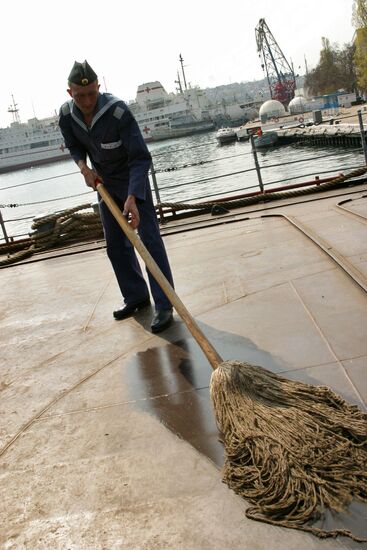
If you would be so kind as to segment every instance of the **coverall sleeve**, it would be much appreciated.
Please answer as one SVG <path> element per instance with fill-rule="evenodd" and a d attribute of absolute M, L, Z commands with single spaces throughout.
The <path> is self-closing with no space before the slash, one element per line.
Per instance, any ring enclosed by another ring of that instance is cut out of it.
<path fill-rule="evenodd" d="M 64 139 L 66 148 L 68 148 L 71 156 L 73 160 L 77 163 L 81 160 L 86 161 L 87 153 L 83 145 L 79 142 L 75 136 L 71 127 L 70 120 L 70 116 L 64 115 L 60 111 L 59 124 L 60 130 Z"/>
<path fill-rule="evenodd" d="M 124 147 L 128 154 L 129 177 L 128 194 L 134 195 L 138 199 L 145 200 L 146 194 L 146 186 L 149 185 L 148 174 L 151 165 L 152 159 L 137 123 L 131 112 L 126 108 L 124 113 L 120 120 L 120 138 Z"/>

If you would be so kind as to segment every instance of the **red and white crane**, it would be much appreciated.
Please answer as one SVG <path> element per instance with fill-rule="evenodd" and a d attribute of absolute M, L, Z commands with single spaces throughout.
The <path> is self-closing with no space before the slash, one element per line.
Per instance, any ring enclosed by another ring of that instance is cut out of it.
<path fill-rule="evenodd" d="M 294 72 L 276 41 L 264 19 L 260 19 L 255 31 L 258 54 L 262 61 L 262 67 L 266 74 L 269 86 L 271 98 L 279 101 L 286 106 L 295 95 L 296 82 Z"/>

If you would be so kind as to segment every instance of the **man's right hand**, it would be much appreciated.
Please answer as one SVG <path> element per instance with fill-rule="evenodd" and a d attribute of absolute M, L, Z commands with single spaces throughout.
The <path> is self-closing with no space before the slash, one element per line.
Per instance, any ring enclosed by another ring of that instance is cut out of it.
<path fill-rule="evenodd" d="M 86 165 L 84 162 L 80 162 L 80 164 L 78 163 L 81 173 L 84 177 L 86 185 L 90 187 L 94 190 L 96 190 L 96 188 L 97 184 L 101 182 L 101 181 L 97 173 Z"/>

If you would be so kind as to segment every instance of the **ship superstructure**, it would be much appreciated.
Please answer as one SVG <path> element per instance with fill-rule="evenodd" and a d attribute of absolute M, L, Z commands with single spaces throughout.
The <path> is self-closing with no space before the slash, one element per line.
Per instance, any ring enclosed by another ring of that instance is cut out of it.
<path fill-rule="evenodd" d="M 214 125 L 209 112 L 209 102 L 201 88 L 189 88 L 177 94 L 169 94 L 158 80 L 142 84 L 138 87 L 135 101 L 131 102 L 129 106 L 135 117 L 146 141 L 152 141 L 177 137 L 211 129 Z"/>
<path fill-rule="evenodd" d="M 0 173 L 65 159 L 69 158 L 68 150 L 65 148 L 63 139 L 58 126 L 58 118 L 56 115 L 39 120 L 35 117 L 31 119 L 25 124 L 20 121 L 18 110 L 13 98 L 13 104 L 9 110 L 13 115 L 13 121 L 9 127 L 0 129 Z"/>

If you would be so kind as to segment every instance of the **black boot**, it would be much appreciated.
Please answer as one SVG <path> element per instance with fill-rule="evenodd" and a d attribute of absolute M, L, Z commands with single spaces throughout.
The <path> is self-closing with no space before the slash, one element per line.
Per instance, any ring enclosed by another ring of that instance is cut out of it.
<path fill-rule="evenodd" d="M 138 311 L 150 305 L 150 297 L 148 297 L 140 301 L 129 304 L 127 304 L 121 308 L 114 311 L 113 315 L 116 320 L 121 320 L 127 318 L 131 316 Z"/>
<path fill-rule="evenodd" d="M 151 325 L 151 329 L 153 333 L 157 333 L 161 332 L 167 328 L 172 324 L 173 320 L 173 315 L 172 308 L 168 310 L 157 310 L 154 315 Z"/>

